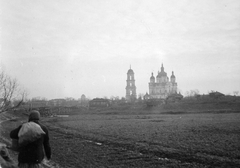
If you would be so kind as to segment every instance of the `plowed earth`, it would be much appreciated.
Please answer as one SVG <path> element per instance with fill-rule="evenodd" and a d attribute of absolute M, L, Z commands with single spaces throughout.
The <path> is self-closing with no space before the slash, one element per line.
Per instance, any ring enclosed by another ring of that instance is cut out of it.
<path fill-rule="evenodd" d="M 65 168 L 98 167 L 141 167 L 194 167 L 198 168 L 203 167 L 240 167 L 240 112 L 188 113 L 147 113 L 119 113 L 89 112 L 62 118 L 60 117 L 42 118 L 42 122 L 48 127 L 51 139 L 53 167 L 57 167 L 57 163 L 61 167 Z M 20 123 L 20 118 L 2 123 L 1 133 L 4 137 L 8 137 L 8 131 Z"/>

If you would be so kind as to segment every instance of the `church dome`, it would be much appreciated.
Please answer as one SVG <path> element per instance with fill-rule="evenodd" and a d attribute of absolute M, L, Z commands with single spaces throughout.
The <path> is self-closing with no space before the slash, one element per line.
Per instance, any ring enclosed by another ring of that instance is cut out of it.
<path fill-rule="evenodd" d="M 163 63 L 162 65 L 160 74 L 159 72 L 157 77 L 159 77 L 159 78 L 163 76 L 167 76 L 167 74 L 164 70 Z"/>
<path fill-rule="evenodd" d="M 132 69 L 129 69 L 127 73 L 134 73 Z"/>
<path fill-rule="evenodd" d="M 175 78 L 174 72 L 172 70 L 172 73 L 171 78 Z"/>
<path fill-rule="evenodd" d="M 153 76 L 153 72 L 152 75 L 150 78 L 150 80 L 155 80 L 155 77 Z"/>
<path fill-rule="evenodd" d="M 167 73 L 163 71 L 162 71 L 158 74 L 161 78 L 161 76 L 167 76 Z"/>
<path fill-rule="evenodd" d="M 133 69 L 132 71 L 131 66 L 130 64 L 130 68 L 127 73 L 128 74 L 134 74 Z"/>

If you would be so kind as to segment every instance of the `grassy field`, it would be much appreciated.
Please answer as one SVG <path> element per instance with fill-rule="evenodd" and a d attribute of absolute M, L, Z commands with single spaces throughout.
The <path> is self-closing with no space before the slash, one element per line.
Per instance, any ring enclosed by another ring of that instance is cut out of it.
<path fill-rule="evenodd" d="M 52 147 L 53 155 L 52 160 L 63 168 L 96 167 L 190 167 L 196 167 L 240 167 L 240 113 L 237 109 L 232 110 L 228 108 L 219 108 L 207 110 L 193 110 L 193 108 L 183 106 L 177 110 L 169 110 L 170 108 L 164 110 L 160 108 L 146 109 L 136 109 L 135 107 L 131 109 L 112 109 L 92 111 L 82 111 L 68 116 L 70 117 L 50 117 L 42 118 L 42 123 L 48 126 L 50 134 L 50 142 Z M 27 120 L 27 116 L 18 115 L 16 119 L 1 124 L 1 136 L 9 139 L 8 132 L 15 127 L 20 124 L 22 120 Z"/>

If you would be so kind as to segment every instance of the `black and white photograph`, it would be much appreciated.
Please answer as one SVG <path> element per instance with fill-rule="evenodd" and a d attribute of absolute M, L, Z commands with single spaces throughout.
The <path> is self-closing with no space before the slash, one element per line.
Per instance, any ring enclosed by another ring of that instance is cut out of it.
<path fill-rule="evenodd" d="M 0 168 L 235 168 L 240 167 L 240 0 L 234 0 L 0 0 Z"/>

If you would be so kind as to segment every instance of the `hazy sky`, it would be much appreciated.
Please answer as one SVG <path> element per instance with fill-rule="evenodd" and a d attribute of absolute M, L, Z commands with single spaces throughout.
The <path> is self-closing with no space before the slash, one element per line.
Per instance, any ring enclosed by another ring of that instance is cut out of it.
<path fill-rule="evenodd" d="M 123 97 L 126 93 L 125 89 L 128 70 L 131 66 L 135 74 L 137 94 L 149 92 L 148 85 L 152 72 L 156 76 L 161 67 L 162 62 L 169 78 L 173 70 L 180 90 L 183 95 L 189 90 L 198 89 L 201 94 L 214 90 L 228 94 L 234 91 L 240 91 L 240 0 L 234 0 L 30 0 L 1 0 L 1 37 L 0 66 L 10 75 L 18 79 L 19 83 L 29 91 L 29 98 L 38 96 L 50 99 L 69 97 L 80 98 L 84 93 L 88 98 L 118 96 Z"/>

